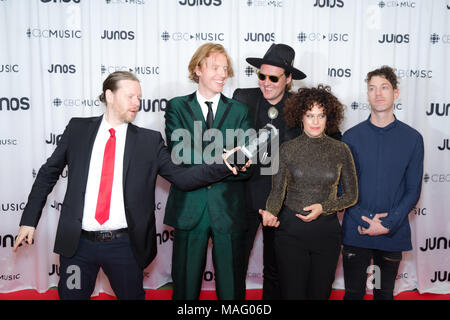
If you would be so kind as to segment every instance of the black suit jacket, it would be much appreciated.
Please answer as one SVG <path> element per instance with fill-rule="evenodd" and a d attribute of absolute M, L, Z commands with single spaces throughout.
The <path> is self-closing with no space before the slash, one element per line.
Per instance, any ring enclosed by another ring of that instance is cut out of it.
<path fill-rule="evenodd" d="M 188 169 L 176 166 L 171 162 L 170 154 L 159 132 L 138 127 L 130 123 L 127 131 L 123 163 L 123 186 L 125 211 L 132 250 L 139 265 L 144 269 L 154 258 L 157 251 L 154 209 L 155 197 L 154 193 L 157 176 L 159 174 L 182 189 L 189 190 L 221 180 L 231 173 L 224 164 L 196 166 Z M 71 119 L 64 132 L 56 149 L 40 169 L 32 188 L 19 225 L 35 226 L 36 228 L 48 195 L 52 190 L 65 166 L 68 165 L 68 180 L 66 193 L 62 207 L 55 240 L 54 252 L 70 258 L 75 254 L 80 238 L 86 186 L 93 144 L 103 116 L 101 116 L 90 118 L 75 118 Z"/>

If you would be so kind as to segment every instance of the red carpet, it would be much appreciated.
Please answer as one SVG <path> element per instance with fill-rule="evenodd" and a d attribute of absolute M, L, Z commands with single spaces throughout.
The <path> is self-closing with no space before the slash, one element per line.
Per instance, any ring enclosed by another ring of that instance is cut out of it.
<path fill-rule="evenodd" d="M 0 294 L 0 300 L 58 300 L 58 295 L 57 290 L 52 289 L 44 293 L 39 293 L 34 290 L 25 290 L 4 294 Z M 416 291 L 410 291 L 406 292 L 403 292 L 395 296 L 395 300 L 450 300 L 450 294 L 433 294 L 427 293 L 421 294 Z M 160 290 L 146 290 L 146 300 L 170 300 L 172 295 L 172 290 L 168 289 L 162 289 Z M 246 300 L 261 300 L 262 294 L 262 290 L 258 289 L 251 290 L 247 290 Z M 215 291 L 201 291 L 200 300 L 217 300 Z M 333 290 L 329 300 L 342 300 L 344 294 L 344 290 Z M 99 296 L 91 298 L 93 300 L 115 300 L 116 298 L 102 292 Z M 370 295 L 366 295 L 364 300 L 372 300 L 374 296 Z"/>

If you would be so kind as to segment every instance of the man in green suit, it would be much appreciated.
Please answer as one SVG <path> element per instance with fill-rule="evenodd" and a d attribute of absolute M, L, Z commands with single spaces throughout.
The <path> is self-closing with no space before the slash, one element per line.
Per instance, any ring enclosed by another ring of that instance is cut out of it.
<path fill-rule="evenodd" d="M 234 177 L 229 177 L 217 183 L 190 192 L 182 191 L 172 184 L 167 202 L 164 223 L 174 227 L 172 266 L 173 292 L 173 299 L 182 300 L 199 298 L 206 260 L 209 238 L 213 241 L 212 255 L 215 272 L 216 291 L 218 299 L 245 299 L 245 276 L 243 250 L 245 229 L 246 230 L 244 181 L 250 174 L 246 172 Z M 188 166 L 197 165 L 203 162 L 211 162 L 224 149 L 230 149 L 243 143 L 245 139 L 245 133 L 251 125 L 246 106 L 221 94 L 227 78 L 233 76 L 230 58 L 221 44 L 206 43 L 197 49 L 189 64 L 189 78 L 198 84 L 198 90 L 189 95 L 173 98 L 168 102 L 165 113 L 166 125 L 165 129 L 168 146 L 172 153 L 172 158 Z"/>

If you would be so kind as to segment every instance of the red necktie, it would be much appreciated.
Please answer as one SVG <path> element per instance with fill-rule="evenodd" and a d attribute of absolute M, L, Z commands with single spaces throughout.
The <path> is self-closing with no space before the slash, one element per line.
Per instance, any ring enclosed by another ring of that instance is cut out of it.
<path fill-rule="evenodd" d="M 116 144 L 115 130 L 111 128 L 109 131 L 111 135 L 106 144 L 104 153 L 102 169 L 100 185 L 95 216 L 95 218 L 101 225 L 105 223 L 109 218 L 110 209 L 111 195 L 114 173 L 115 148 Z"/>

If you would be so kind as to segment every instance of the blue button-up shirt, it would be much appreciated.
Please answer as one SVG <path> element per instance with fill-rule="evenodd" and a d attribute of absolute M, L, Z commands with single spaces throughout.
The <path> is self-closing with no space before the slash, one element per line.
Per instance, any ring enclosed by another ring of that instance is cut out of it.
<path fill-rule="evenodd" d="M 343 244 L 352 246 L 390 251 L 406 251 L 412 249 L 410 228 L 408 214 L 416 204 L 420 196 L 422 181 L 424 151 L 423 138 L 418 131 L 397 119 L 386 127 L 381 128 L 371 124 L 370 118 L 347 130 L 343 136 L 342 141 L 348 144 L 353 154 L 358 177 L 359 197 L 357 204 L 345 211 L 343 222 Z M 382 225 L 390 230 L 388 234 L 376 236 L 360 235 L 357 229 L 359 225 L 368 229 L 369 224 L 361 219 L 361 215 L 373 219 L 376 213 L 384 213 L 388 212 L 388 216 L 382 219 Z"/>

